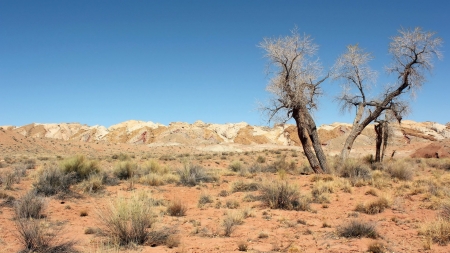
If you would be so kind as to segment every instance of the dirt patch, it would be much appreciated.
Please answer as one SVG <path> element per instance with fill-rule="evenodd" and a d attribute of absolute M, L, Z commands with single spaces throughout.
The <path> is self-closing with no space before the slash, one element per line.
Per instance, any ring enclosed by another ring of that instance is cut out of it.
<path fill-rule="evenodd" d="M 417 149 L 411 156 L 413 158 L 446 158 L 450 157 L 450 142 L 446 141 L 448 142 L 432 143 L 422 148 Z"/>

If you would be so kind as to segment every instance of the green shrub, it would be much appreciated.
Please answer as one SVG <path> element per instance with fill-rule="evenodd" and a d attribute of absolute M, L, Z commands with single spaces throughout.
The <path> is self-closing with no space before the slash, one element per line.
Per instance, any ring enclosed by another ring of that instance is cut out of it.
<path fill-rule="evenodd" d="M 129 179 L 135 175 L 137 168 L 137 164 L 133 162 L 129 161 L 123 161 L 116 164 L 113 170 L 113 174 L 118 178 L 121 180 Z"/>
<path fill-rule="evenodd" d="M 86 156 L 79 155 L 74 157 L 73 157 L 63 161 L 62 165 L 62 169 L 65 174 L 69 174 L 73 172 L 75 173 L 78 182 L 79 182 L 88 178 L 90 174 L 95 174 L 100 172 L 99 164 L 95 161 L 89 160 L 84 157 Z"/>

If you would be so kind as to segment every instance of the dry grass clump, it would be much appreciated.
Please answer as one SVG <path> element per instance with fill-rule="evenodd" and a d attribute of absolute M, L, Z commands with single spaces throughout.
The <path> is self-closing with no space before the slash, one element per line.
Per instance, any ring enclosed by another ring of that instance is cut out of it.
<path fill-rule="evenodd" d="M 244 217 L 242 213 L 243 212 L 235 211 L 233 212 L 228 212 L 222 223 L 222 224 L 224 231 L 224 236 L 229 237 L 236 228 L 236 225 L 240 225 L 244 223 L 243 222 Z"/>
<path fill-rule="evenodd" d="M 240 205 L 240 204 L 237 200 L 233 199 L 228 199 L 225 204 L 226 207 L 230 209 L 235 209 L 239 207 Z"/>
<path fill-rule="evenodd" d="M 84 192 L 91 193 L 96 193 L 106 188 L 103 182 L 104 180 L 104 176 L 101 174 L 91 174 L 88 179 L 82 182 L 81 187 Z"/>
<path fill-rule="evenodd" d="M 394 162 L 388 163 L 385 167 L 385 171 L 389 173 L 392 178 L 394 178 L 405 181 L 409 181 L 413 179 L 414 173 L 414 169 L 411 164 L 409 164 L 404 161 L 396 161 Z"/>
<path fill-rule="evenodd" d="M 117 160 L 124 161 L 129 160 L 131 159 L 129 155 L 124 153 L 121 153 L 117 154 L 113 154 L 111 158 L 115 160 Z"/>
<path fill-rule="evenodd" d="M 64 173 L 61 169 L 54 167 L 49 168 L 45 168 L 37 173 L 36 181 L 33 184 L 34 190 L 35 188 L 36 193 L 41 194 L 45 196 L 51 196 L 60 193 L 70 193 L 70 186 L 77 182 L 77 176 L 76 172 Z"/>
<path fill-rule="evenodd" d="M 150 237 L 150 233 L 148 230 L 155 222 L 152 216 L 152 209 L 149 203 L 140 199 L 136 196 L 134 196 L 128 200 L 120 197 L 110 204 L 109 208 L 98 213 L 100 220 L 104 227 L 104 230 L 108 236 L 112 239 L 113 243 L 120 245 L 127 245 L 131 243 L 141 245 L 147 242 Z"/>
<path fill-rule="evenodd" d="M 332 181 L 326 181 L 328 182 L 320 181 L 316 181 L 311 191 L 311 193 L 313 197 L 315 202 L 320 203 L 329 203 L 329 199 L 327 195 L 327 194 L 335 192 L 334 191 L 334 182 Z"/>
<path fill-rule="evenodd" d="M 31 190 L 23 196 L 18 200 L 16 201 L 14 209 L 16 217 L 19 218 L 29 218 L 38 219 L 43 217 L 43 212 L 45 208 L 46 203 L 44 198 L 41 197 L 36 194 L 36 191 L 32 190 Z"/>
<path fill-rule="evenodd" d="M 208 174 L 204 168 L 198 165 L 185 164 L 183 169 L 180 169 L 176 172 L 179 174 L 180 178 L 180 182 L 182 185 L 189 186 L 194 186 L 200 183 L 201 182 L 205 183 L 208 182 L 212 182 L 218 180 L 212 175 Z"/>
<path fill-rule="evenodd" d="M 205 192 L 202 192 L 199 197 L 198 203 L 198 207 L 202 207 L 207 204 L 212 203 L 213 203 L 213 201 L 212 196 Z"/>
<path fill-rule="evenodd" d="M 18 238 L 19 242 L 22 246 L 22 250 L 20 252 L 52 253 L 74 253 L 79 251 L 74 249 L 75 241 L 71 241 L 61 242 L 59 235 L 60 230 L 52 230 L 47 226 L 42 225 L 40 220 L 26 219 L 17 218 L 15 221 L 15 226 L 17 230 Z"/>
<path fill-rule="evenodd" d="M 95 174 L 100 172 L 100 168 L 97 162 L 96 161 L 88 160 L 85 156 L 79 155 L 70 158 L 62 162 L 61 166 L 62 170 L 65 174 L 75 173 L 77 181 L 79 182 L 88 178 L 90 174 Z"/>
<path fill-rule="evenodd" d="M 376 170 L 372 172 L 372 180 L 370 181 L 370 185 L 380 190 L 385 188 L 391 186 L 392 181 L 390 175 L 385 172 L 378 170 Z"/>
<path fill-rule="evenodd" d="M 137 170 L 137 164 L 133 162 L 129 161 L 121 161 L 116 164 L 113 170 L 113 174 L 118 178 L 121 180 L 125 180 L 133 177 L 135 174 Z"/>
<path fill-rule="evenodd" d="M 170 203 L 167 207 L 167 213 L 172 216 L 176 216 L 178 217 L 185 216 L 187 211 L 187 205 L 180 200 L 178 199 Z"/>
<path fill-rule="evenodd" d="M 164 167 L 159 164 L 156 160 L 151 159 L 139 167 L 138 174 L 141 175 L 145 175 L 153 173 L 156 174 L 163 175 L 169 173 L 169 168 L 164 166 Z"/>
<path fill-rule="evenodd" d="M 389 252 L 388 248 L 382 242 L 376 241 L 374 242 L 372 242 L 368 247 L 368 248 L 367 252 L 372 253 L 385 253 Z"/>
<path fill-rule="evenodd" d="M 243 166 L 241 162 L 237 161 L 233 161 L 233 162 L 229 164 L 228 169 L 234 172 L 240 172 L 243 168 Z"/>
<path fill-rule="evenodd" d="M 450 221 L 441 217 L 434 221 L 429 223 L 423 226 L 422 228 L 419 232 L 420 235 L 423 235 L 431 239 L 432 241 L 433 242 L 443 246 L 448 244 L 450 241 Z"/>
<path fill-rule="evenodd" d="M 363 237 L 372 238 L 376 238 L 379 236 L 377 231 L 375 225 L 361 220 L 352 220 L 349 222 L 339 227 L 338 227 L 337 231 L 339 235 L 347 238 L 359 238 Z"/>
<path fill-rule="evenodd" d="M 256 160 L 257 163 L 265 163 L 266 161 L 265 157 L 261 156 L 258 156 Z"/>
<path fill-rule="evenodd" d="M 384 196 L 377 198 L 377 199 L 366 204 L 358 204 L 356 208 L 355 207 L 355 211 L 367 213 L 365 214 L 375 214 L 382 213 L 385 209 L 390 207 L 390 202 L 388 198 Z"/>
<path fill-rule="evenodd" d="M 267 181 L 262 184 L 260 188 L 261 194 L 261 200 L 267 205 L 271 208 L 275 209 L 298 210 L 302 211 L 309 210 L 309 205 L 312 201 L 308 198 L 300 195 L 298 191 L 297 187 L 289 184 L 288 181 L 280 180 L 274 180 L 272 181 Z"/>
<path fill-rule="evenodd" d="M 357 161 L 348 159 L 346 162 L 337 167 L 337 172 L 340 176 L 345 178 L 349 178 L 353 186 L 361 186 L 366 185 L 368 181 L 372 180 L 372 174 L 371 170 L 367 165 Z"/>
<path fill-rule="evenodd" d="M 295 172 L 296 170 L 296 164 L 294 161 L 288 162 L 286 160 L 286 155 L 281 155 L 277 160 L 272 163 L 267 165 L 267 166 L 262 167 L 261 173 L 262 172 L 268 172 L 273 173 L 281 171 L 290 172 Z"/>
<path fill-rule="evenodd" d="M 242 192 L 257 191 L 259 188 L 259 184 L 256 182 L 249 182 L 247 183 L 242 180 L 236 180 L 238 181 L 234 181 L 231 186 L 231 192 Z"/>

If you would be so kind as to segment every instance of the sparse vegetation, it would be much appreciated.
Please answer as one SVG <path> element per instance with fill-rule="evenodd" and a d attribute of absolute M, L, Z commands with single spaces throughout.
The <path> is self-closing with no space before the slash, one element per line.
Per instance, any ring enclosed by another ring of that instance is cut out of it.
<path fill-rule="evenodd" d="M 45 168 L 42 171 L 38 172 L 36 180 L 33 184 L 34 190 L 35 188 L 36 193 L 41 194 L 45 196 L 51 196 L 60 193 L 69 193 L 71 185 L 73 185 L 77 180 L 76 172 L 67 173 L 63 173 L 62 170 L 56 167 L 51 167 Z"/>
<path fill-rule="evenodd" d="M 167 209 L 167 213 L 172 216 L 176 216 L 180 217 L 181 216 L 185 216 L 187 211 L 187 206 L 180 200 L 178 199 L 173 201 L 168 205 Z"/>
<path fill-rule="evenodd" d="M 117 163 L 114 168 L 113 173 L 116 177 L 122 180 L 124 180 L 132 178 L 135 174 L 137 170 L 137 164 L 133 162 L 129 161 L 123 161 L 118 163 Z"/>
<path fill-rule="evenodd" d="M 27 218 L 39 219 L 43 217 L 43 212 L 45 208 L 46 203 L 44 198 L 37 195 L 35 191 L 31 190 L 16 201 L 14 211 L 15 209 L 15 213 L 16 217 L 20 218 L 24 218 L 29 219 Z"/>
<path fill-rule="evenodd" d="M 100 172 L 100 168 L 97 162 L 97 161 L 88 160 L 85 156 L 79 155 L 74 157 L 73 157 L 66 160 L 62 162 L 61 166 L 64 173 L 66 174 L 75 173 L 76 178 L 78 182 L 79 182 L 88 178 L 90 174 L 95 174 Z"/>
<path fill-rule="evenodd" d="M 359 237 L 376 238 L 379 236 L 377 231 L 375 225 L 361 220 L 352 220 L 349 222 L 341 226 L 337 229 L 339 235 L 345 237 L 349 238 L 354 237 Z"/>
<path fill-rule="evenodd" d="M 180 183 L 183 185 L 190 186 L 194 186 L 200 183 L 201 182 L 211 182 L 216 180 L 213 176 L 208 174 L 203 167 L 202 167 L 198 165 L 185 164 L 184 168 L 178 170 L 178 173 L 180 177 Z"/>
<path fill-rule="evenodd" d="M 303 196 L 301 197 L 296 187 L 290 184 L 286 181 L 274 180 L 262 184 L 260 189 L 261 191 L 261 198 L 263 202 L 271 208 L 275 209 L 298 210 L 302 211 L 309 210 L 309 205 L 311 200 Z"/>

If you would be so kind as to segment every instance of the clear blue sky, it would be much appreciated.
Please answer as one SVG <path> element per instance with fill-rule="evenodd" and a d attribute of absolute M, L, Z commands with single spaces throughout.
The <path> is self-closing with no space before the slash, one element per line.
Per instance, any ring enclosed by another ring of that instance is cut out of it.
<path fill-rule="evenodd" d="M 357 43 L 375 56 L 371 66 L 380 72 L 379 89 L 386 81 L 395 82 L 395 77 L 384 75 L 384 66 L 389 64 L 388 43 L 401 27 L 410 28 L 421 26 L 425 30 L 436 31 L 444 41 L 444 60 L 435 62 L 435 68 L 415 100 L 411 100 L 412 112 L 407 118 L 418 121 L 433 121 L 444 123 L 450 121 L 450 68 L 448 51 L 450 40 L 450 0 L 420 1 L 415 0 L 349 1 L 324 0 L 320 1 L 180 1 L 5 1 L 0 2 L 0 125 L 22 125 L 34 122 L 46 123 L 77 122 L 90 125 L 98 124 L 108 126 L 130 119 L 158 122 L 165 124 L 175 121 L 193 122 L 199 120 L 210 123 L 246 122 L 258 125 L 268 124 L 257 109 L 257 101 L 267 101 L 269 94 L 264 90 L 268 80 L 264 72 L 266 64 L 262 50 L 256 46 L 263 38 L 285 35 L 296 25 L 301 33 L 309 34 L 320 47 L 318 54 L 325 68 L 331 67 L 337 57 L 344 52 L 346 45 Z M 318 125 L 336 122 L 352 122 L 353 114 L 341 114 L 333 100 L 339 91 L 339 84 L 328 81 L 323 84 L 325 95 L 321 98 L 319 110 L 314 114 Z"/>

